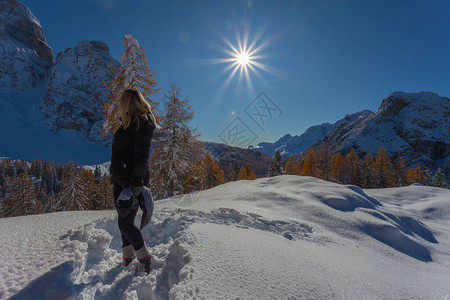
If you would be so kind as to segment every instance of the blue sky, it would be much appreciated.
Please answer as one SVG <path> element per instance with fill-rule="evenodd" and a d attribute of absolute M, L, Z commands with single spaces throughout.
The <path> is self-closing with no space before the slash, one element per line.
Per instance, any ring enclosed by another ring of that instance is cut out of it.
<path fill-rule="evenodd" d="M 264 141 L 273 142 L 285 134 L 301 134 L 310 126 L 327 122 L 335 122 L 346 114 L 365 109 L 376 110 L 385 96 L 394 91 L 416 92 L 428 90 L 450 98 L 450 1 L 286 1 L 248 1 L 90 0 L 27 0 L 23 1 L 40 21 L 49 44 L 54 49 L 54 56 L 82 40 L 98 40 L 106 42 L 114 58 L 118 59 L 123 50 L 120 40 L 127 32 L 136 37 L 155 71 L 158 84 L 162 89 L 154 100 L 161 101 L 171 82 L 176 82 L 184 94 L 189 96 L 195 115 L 191 125 L 200 129 L 203 140 L 235 144 L 223 134 L 235 124 L 253 133 L 252 145 Z M 262 56 L 255 60 L 267 70 L 256 67 L 258 74 L 250 70 L 251 89 L 246 79 L 235 74 L 227 86 L 223 85 L 233 70 L 225 68 L 232 63 L 212 64 L 214 60 L 231 57 L 221 49 L 228 48 L 225 39 L 237 48 L 236 31 L 241 40 L 248 31 L 248 41 L 261 48 L 255 55 Z M 261 100 L 252 101 L 263 91 L 279 109 L 260 127 L 262 119 L 245 114 L 245 108 L 250 105 L 250 111 Z"/>

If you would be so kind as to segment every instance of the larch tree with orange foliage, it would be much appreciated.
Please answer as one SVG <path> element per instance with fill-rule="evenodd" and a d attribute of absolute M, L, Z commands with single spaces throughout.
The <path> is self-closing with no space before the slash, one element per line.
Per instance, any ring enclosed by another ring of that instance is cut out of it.
<path fill-rule="evenodd" d="M 218 163 L 211 155 L 208 151 L 203 156 L 200 167 L 201 173 L 201 180 L 200 189 L 208 189 L 221 184 L 225 183 L 224 172 Z"/>
<path fill-rule="evenodd" d="M 306 154 L 301 173 L 301 175 L 306 176 L 310 176 L 317 177 L 318 173 L 318 165 L 316 156 L 314 151 L 313 148 L 309 148 Z"/>
<path fill-rule="evenodd" d="M 345 166 L 346 168 L 344 157 L 339 153 L 334 153 L 331 158 L 331 167 L 330 174 L 331 172 L 331 177 L 334 181 L 342 184 L 345 183 Z"/>
<path fill-rule="evenodd" d="M 407 171 L 407 176 L 408 184 L 418 183 L 421 184 L 425 184 L 426 179 L 425 177 L 425 173 L 422 167 L 418 164 L 417 163 L 415 168 L 412 168 Z"/>
<path fill-rule="evenodd" d="M 200 159 L 194 159 L 192 163 L 192 169 L 186 172 L 183 176 L 183 192 L 184 194 L 189 193 L 200 190 L 201 183 L 202 179 L 202 174 L 203 176 L 201 161 Z"/>
<path fill-rule="evenodd" d="M 31 178 L 27 178 L 23 172 L 11 179 L 7 176 L 7 188 L 6 199 L 3 210 L 3 215 L 7 217 L 27 215 L 39 214 L 43 212 L 43 207 L 41 202 L 37 199 L 37 195 Z"/>
<path fill-rule="evenodd" d="M 157 111 L 159 103 L 152 99 L 152 96 L 160 91 L 160 88 L 155 88 L 157 83 L 154 78 L 155 74 L 154 70 L 150 68 L 148 60 L 144 52 L 144 48 L 140 48 L 137 40 L 130 34 L 126 34 L 121 42 L 125 49 L 120 58 L 123 64 L 120 68 L 108 67 L 118 75 L 109 83 L 104 83 L 106 90 L 106 97 L 108 101 L 103 106 L 105 121 L 102 134 L 107 137 L 111 130 L 113 135 L 120 126 L 119 111 L 119 100 L 120 96 L 125 89 L 131 88 L 139 90 L 147 101 L 149 101 L 158 125 L 160 122 L 160 117 Z"/>
<path fill-rule="evenodd" d="M 244 179 L 249 180 L 253 180 L 257 178 L 255 173 L 254 170 L 253 171 L 248 163 L 246 163 L 240 170 L 238 176 L 238 180 L 242 180 Z"/>
<path fill-rule="evenodd" d="M 391 161 L 386 150 L 382 147 L 380 147 L 372 165 L 373 179 L 374 177 L 376 187 L 382 187 L 380 188 L 390 187 L 394 186 L 393 173 L 393 169 Z"/>
<path fill-rule="evenodd" d="M 284 170 L 285 174 L 294 175 L 300 175 L 299 163 L 294 162 L 290 157 L 289 159 L 287 159 Z"/>

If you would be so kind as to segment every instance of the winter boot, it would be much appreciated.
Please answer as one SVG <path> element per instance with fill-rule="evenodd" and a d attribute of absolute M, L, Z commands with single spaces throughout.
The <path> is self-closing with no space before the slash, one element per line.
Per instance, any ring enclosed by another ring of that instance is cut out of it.
<path fill-rule="evenodd" d="M 136 255 L 141 265 L 142 264 L 144 266 L 145 272 L 148 274 L 150 272 L 150 268 L 151 260 L 152 260 L 151 256 L 148 252 L 146 248 L 145 243 L 144 246 L 138 250 L 134 251 L 136 252 Z"/>
<path fill-rule="evenodd" d="M 141 260 L 139 260 L 140 263 L 144 265 L 144 267 L 146 274 L 149 274 L 150 272 L 150 267 L 152 258 L 150 254 L 149 253 L 146 257 Z"/>
<path fill-rule="evenodd" d="M 135 257 L 134 250 L 132 246 L 133 245 L 127 245 L 129 246 L 122 247 L 123 260 L 123 264 L 124 266 L 128 266 L 134 259 Z"/>

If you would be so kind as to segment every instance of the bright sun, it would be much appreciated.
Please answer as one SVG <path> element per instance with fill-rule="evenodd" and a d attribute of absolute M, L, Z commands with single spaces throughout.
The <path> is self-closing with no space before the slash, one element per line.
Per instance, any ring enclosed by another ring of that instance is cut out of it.
<path fill-rule="evenodd" d="M 236 59 L 239 64 L 243 66 L 247 65 L 250 61 L 250 58 L 248 53 L 244 52 L 240 52 L 237 56 Z"/>
<path fill-rule="evenodd" d="M 270 39 L 265 39 L 263 40 L 265 29 L 263 28 L 256 33 L 252 41 L 249 40 L 250 33 L 249 31 L 249 27 L 245 21 L 242 36 L 240 33 L 238 27 L 234 27 L 237 45 L 234 45 L 229 39 L 219 32 L 219 35 L 225 44 L 225 47 L 219 44 L 213 44 L 214 48 L 228 55 L 228 57 L 209 60 L 208 61 L 212 63 L 224 63 L 228 64 L 221 73 L 224 73 L 230 70 L 231 71 L 218 90 L 214 98 L 219 99 L 223 94 L 232 81 L 235 75 L 238 77 L 238 83 L 240 84 L 243 79 L 246 81 L 246 88 L 250 95 L 254 93 L 253 85 L 250 74 L 253 73 L 262 80 L 264 79 L 258 70 L 260 70 L 268 72 L 281 78 L 280 74 L 277 70 L 262 63 L 259 60 L 269 56 L 266 54 L 259 54 L 262 50 L 270 45 L 273 41 Z"/>

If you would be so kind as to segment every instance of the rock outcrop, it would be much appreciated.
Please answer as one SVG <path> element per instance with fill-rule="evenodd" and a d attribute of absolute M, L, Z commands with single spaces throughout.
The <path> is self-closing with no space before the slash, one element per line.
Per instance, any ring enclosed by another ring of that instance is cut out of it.
<path fill-rule="evenodd" d="M 53 62 L 53 51 L 47 43 L 40 23 L 27 7 L 18 1 L 12 0 L 2 0 L 0 3 L 0 87 L 13 88 L 20 91 L 31 88 L 46 78 Z"/>
<path fill-rule="evenodd" d="M 112 57 L 105 42 L 83 40 L 73 47 L 65 50 L 57 55 L 55 63 L 52 67 L 47 90 L 44 98 L 39 108 L 46 118 L 46 124 L 54 131 L 61 129 L 73 129 L 85 135 L 89 141 L 106 145 L 110 142 L 110 138 L 106 138 L 101 135 L 102 127 L 104 120 L 102 106 L 106 99 L 104 84 L 110 81 L 116 75 L 109 67 L 120 67 L 120 63 Z"/>

